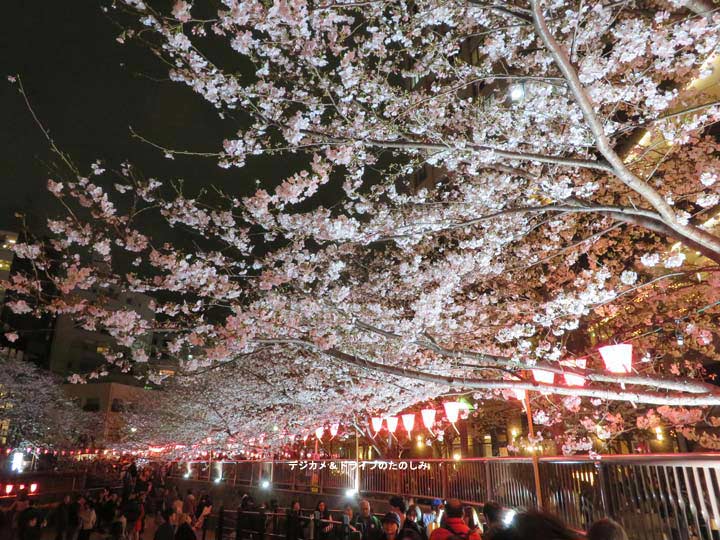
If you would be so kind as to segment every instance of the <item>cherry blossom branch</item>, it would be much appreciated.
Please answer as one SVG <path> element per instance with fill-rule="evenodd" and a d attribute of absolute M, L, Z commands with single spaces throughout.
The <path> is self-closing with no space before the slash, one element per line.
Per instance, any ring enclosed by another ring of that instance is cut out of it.
<path fill-rule="evenodd" d="M 333 142 L 350 144 L 359 142 L 367 146 L 372 146 L 389 149 L 401 149 L 443 151 L 457 151 L 468 150 L 476 152 L 487 152 L 498 158 L 521 161 L 526 161 L 544 163 L 598 170 L 605 172 L 612 172 L 611 166 L 603 161 L 596 161 L 558 156 L 550 156 L 542 154 L 527 152 L 511 151 L 485 145 L 463 143 L 457 147 L 452 147 L 445 144 L 423 142 L 408 140 L 385 140 L 363 139 L 359 140 L 327 135 L 316 131 L 302 130 L 305 134 L 323 137 L 328 141 Z"/>
<path fill-rule="evenodd" d="M 433 340 L 410 340 L 401 335 L 386 331 L 361 321 L 355 321 L 358 328 L 380 335 L 388 339 L 411 342 L 445 357 L 482 362 L 490 366 L 501 366 L 506 368 L 530 370 L 535 369 L 541 369 L 561 375 L 570 374 L 581 376 L 593 381 L 620 384 L 631 384 L 694 393 L 720 393 L 720 389 L 712 385 L 697 380 L 631 375 L 610 374 L 589 369 L 585 370 L 574 369 L 570 367 L 560 367 L 553 363 L 543 362 L 532 364 L 511 359 L 511 358 L 464 350 L 452 350 L 441 346 Z"/>
<path fill-rule="evenodd" d="M 426 233 L 440 233 L 461 228 L 473 226 L 492 219 L 508 215 L 527 213 L 557 212 L 566 213 L 598 213 L 611 216 L 626 223 L 641 224 L 640 220 L 630 218 L 627 216 L 637 216 L 655 220 L 659 219 L 659 215 L 648 210 L 626 207 L 602 206 L 603 205 L 593 206 L 550 204 L 549 205 L 512 208 L 503 210 L 436 229 L 430 230 Z M 383 241 L 412 236 L 418 233 L 409 232 L 401 234 L 382 237 L 377 241 Z"/>
<path fill-rule="evenodd" d="M 391 375 L 450 387 L 483 390 L 501 390 L 506 389 L 545 392 L 561 395 L 597 398 L 612 401 L 624 401 L 655 405 L 684 406 L 711 406 L 720 405 L 720 388 L 715 388 L 704 395 L 690 395 L 679 392 L 638 392 L 623 390 L 619 391 L 595 388 L 589 386 L 579 387 L 518 381 L 480 379 L 471 377 L 460 377 L 424 372 L 412 369 L 387 365 L 346 353 L 335 348 L 324 349 L 313 343 L 301 339 L 283 338 L 269 339 L 254 339 L 255 342 L 265 344 L 285 344 L 313 350 L 359 368 L 378 371 Z"/>
<path fill-rule="evenodd" d="M 610 166 L 614 175 L 627 186 L 640 195 L 659 213 L 666 225 L 676 231 L 684 237 L 706 247 L 710 250 L 720 254 L 720 239 L 698 227 L 681 223 L 671 207 L 657 191 L 630 171 L 617 153 L 613 149 L 593 105 L 564 49 L 557 41 L 549 30 L 543 14 L 540 0 L 531 0 L 532 12 L 536 31 L 551 54 L 557 66 L 563 75 L 595 139 L 596 146 Z"/>

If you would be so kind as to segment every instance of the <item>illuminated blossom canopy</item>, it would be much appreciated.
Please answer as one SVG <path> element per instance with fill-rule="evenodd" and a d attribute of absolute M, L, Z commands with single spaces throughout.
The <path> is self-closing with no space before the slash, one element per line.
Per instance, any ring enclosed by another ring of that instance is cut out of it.
<path fill-rule="evenodd" d="M 49 219 L 50 243 L 19 243 L 16 254 L 32 261 L 34 272 L 12 277 L 15 312 L 70 314 L 85 328 L 109 332 L 119 343 L 107 361 L 126 370 L 164 354 L 180 361 L 186 390 L 167 390 L 164 401 L 208 393 L 216 409 L 200 422 L 156 435 L 158 440 L 203 438 L 205 429 L 237 439 L 260 436 L 271 446 L 330 422 L 366 423 L 370 412 L 393 413 L 450 391 L 468 391 L 477 399 L 514 399 L 515 391 L 532 391 L 541 425 L 566 424 L 568 451 L 587 449 L 584 436 L 617 432 L 623 423 L 650 430 L 660 422 L 700 439 L 690 426 L 708 417 L 702 407 L 720 405 L 720 389 L 706 380 L 705 366 L 716 360 L 720 240 L 714 225 L 720 199 L 720 147 L 715 128 L 720 108 L 697 82 L 716 75 L 720 15 L 695 2 L 645 0 L 632 3 L 531 0 L 499 4 L 482 0 L 256 1 L 223 0 L 215 11 L 181 0 L 167 13 L 145 0 L 129 0 L 110 11 L 125 28 L 119 41 L 139 40 L 168 65 L 171 80 L 196 90 L 237 133 L 210 157 L 226 168 L 290 156 L 302 165 L 287 179 L 261 182 L 248 198 L 215 191 L 187 194 L 180 185 L 143 177 L 127 162 L 116 171 L 100 162 L 85 170 L 63 155 L 68 174 L 47 184 L 68 213 Z M 75 292 L 112 286 L 153 296 L 154 322 L 131 310 L 111 311 Z M 597 352 L 597 345 L 630 340 L 636 350 L 631 374 L 608 373 Z M 187 242 L 165 243 L 157 224 L 142 221 L 148 213 L 159 214 L 165 226 L 187 235 Z M 148 331 L 167 337 L 163 351 L 132 347 Z M 147 140 L 171 159 L 194 152 Z M 552 383 L 535 383 L 531 369 L 539 367 L 556 375 Z M 585 376 L 585 386 L 567 386 L 563 373 Z M 574 358 L 587 358 L 586 370 L 566 364 Z M 631 403 L 637 421 L 622 416 Z M 189 404 L 183 418 L 200 418 Z"/>
<path fill-rule="evenodd" d="M 91 441 L 90 435 L 96 432 L 99 424 L 97 415 L 79 410 L 78 406 L 64 394 L 58 378 L 37 367 L 29 361 L 24 361 L 10 354 L 7 349 L 0 349 L 0 420 L 7 422 L 6 440 L 8 445 L 22 448 L 26 445 L 52 447 L 74 447 L 80 444 L 85 445 Z"/>

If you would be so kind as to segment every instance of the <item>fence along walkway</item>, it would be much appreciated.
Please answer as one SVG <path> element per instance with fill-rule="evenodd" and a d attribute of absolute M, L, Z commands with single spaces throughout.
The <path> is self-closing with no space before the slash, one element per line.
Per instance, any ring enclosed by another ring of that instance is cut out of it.
<path fill-rule="evenodd" d="M 602 517 L 612 517 L 623 524 L 633 540 L 720 540 L 720 454 L 657 454 L 649 455 L 604 456 L 599 461 L 584 457 L 562 458 L 539 458 L 539 470 L 542 487 L 542 508 L 558 515 L 574 528 L 585 529 L 590 522 Z M 387 496 L 397 494 L 419 498 L 458 498 L 466 503 L 480 505 L 485 501 L 494 500 L 509 507 L 528 508 L 537 506 L 532 459 L 528 458 L 479 458 L 460 460 L 402 460 L 357 463 L 351 460 L 262 462 L 258 461 L 174 463 L 172 476 L 208 481 L 220 481 L 232 485 L 254 487 L 272 485 L 271 489 L 324 494 L 343 494 L 350 489 L 356 489 L 364 496 Z"/>

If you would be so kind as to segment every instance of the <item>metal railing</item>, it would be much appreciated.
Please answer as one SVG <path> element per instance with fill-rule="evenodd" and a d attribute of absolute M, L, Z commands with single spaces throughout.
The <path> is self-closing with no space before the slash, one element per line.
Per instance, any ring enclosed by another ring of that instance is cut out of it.
<path fill-rule="evenodd" d="M 542 508 L 558 515 L 572 527 L 582 530 L 600 517 L 611 517 L 622 523 L 633 540 L 720 540 L 720 454 L 656 454 L 649 455 L 604 456 L 600 459 L 545 457 L 539 459 L 539 471 L 542 487 Z M 458 498 L 468 504 L 482 505 L 484 501 L 493 500 L 510 507 L 529 508 L 537 506 L 532 458 L 478 458 L 461 460 L 396 460 L 389 462 L 358 462 L 347 460 L 301 462 L 293 461 L 261 462 L 257 461 L 176 463 L 171 470 L 172 476 L 204 481 L 214 481 L 220 478 L 225 484 L 261 488 L 266 481 L 273 489 L 324 494 L 342 494 L 349 489 L 358 489 L 363 496 L 385 496 L 397 494 L 419 498 Z"/>

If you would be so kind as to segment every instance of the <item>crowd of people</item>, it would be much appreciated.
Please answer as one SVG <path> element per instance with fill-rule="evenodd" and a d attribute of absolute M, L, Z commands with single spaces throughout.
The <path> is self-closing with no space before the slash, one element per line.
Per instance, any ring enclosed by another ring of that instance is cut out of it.
<path fill-rule="evenodd" d="M 267 540 L 284 536 L 288 540 L 434 540 L 579 540 L 579 533 L 565 526 L 557 517 L 538 511 L 516 512 L 493 502 L 484 503 L 481 513 L 455 499 L 444 501 L 435 499 L 425 508 L 411 498 L 391 497 L 388 502 L 389 512 L 377 515 L 367 499 L 360 500 L 358 506 L 346 504 L 341 512 L 331 512 L 325 501 L 320 501 L 313 511 L 304 511 L 297 499 L 286 509 L 280 508 L 276 500 L 258 504 L 246 494 L 241 497 L 235 534 L 236 540 Z M 42 507 L 35 505 L 33 500 L 21 492 L 15 501 L 0 512 L 0 540 L 41 540 L 44 531 L 54 531 L 54 540 L 91 540 L 92 533 L 100 533 L 93 539 L 122 540 L 137 540 L 150 538 L 145 532 L 146 517 L 154 520 L 153 540 L 205 540 L 213 505 L 209 493 L 187 490 L 182 496 L 176 487 L 167 483 L 163 467 L 147 467 L 141 470 L 132 462 L 121 473 L 122 486 L 118 493 L 103 488 L 97 492 L 65 497 L 59 504 Z M 610 519 L 602 519 L 591 525 L 584 538 L 591 540 L 627 540 L 627 536 L 620 525 Z"/>
<path fill-rule="evenodd" d="M 538 511 L 516 512 L 493 502 L 485 503 L 482 508 L 482 518 L 472 506 L 463 505 L 458 499 L 451 499 L 445 503 L 438 499 L 432 501 L 428 510 L 424 511 L 411 499 L 395 496 L 388 501 L 389 511 L 380 517 L 374 513 L 369 501 L 364 499 L 359 502 L 359 512 L 350 504 L 345 505 L 341 516 L 333 516 L 324 501 L 319 502 L 312 515 L 303 515 L 299 501 L 294 501 L 286 513 L 285 528 L 286 540 L 307 540 L 310 536 L 309 528 L 313 526 L 312 539 L 317 540 L 578 540 L 583 537 L 592 540 L 628 540 L 627 534 L 619 524 L 609 519 L 602 519 L 592 524 L 584 536 L 564 525 L 561 520 L 550 514 Z M 266 518 L 258 527 L 248 529 L 240 524 L 238 533 L 243 537 L 261 540 L 266 534 L 256 536 L 257 532 L 278 533 Z M 251 505 L 245 505 L 245 514 L 263 516 L 263 512 L 254 513 Z"/>
<path fill-rule="evenodd" d="M 90 540 L 93 532 L 109 540 L 139 540 L 144 537 L 146 518 L 153 517 L 156 525 L 154 540 L 201 540 L 207 529 L 207 516 L 212 512 L 212 502 L 205 492 L 196 497 L 190 489 L 182 497 L 177 488 L 166 483 L 166 471 L 161 467 L 148 466 L 139 470 L 134 462 L 127 465 L 121 472 L 121 487 L 118 493 L 105 488 L 76 495 L 66 495 L 59 504 L 39 505 L 24 492 L 20 492 L 12 504 L 0 509 L 0 540 L 39 540 L 43 537 L 48 538 L 47 530 L 54 531 L 54 540 Z"/>

